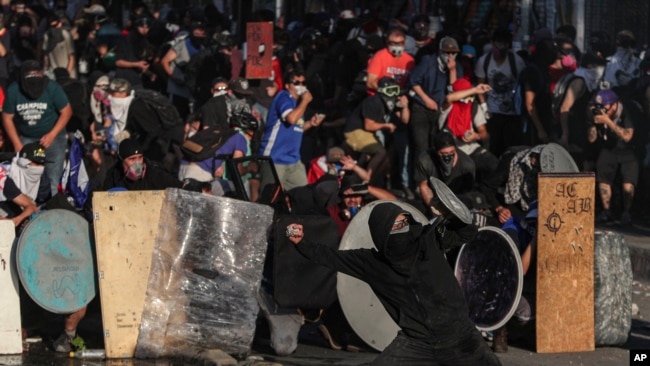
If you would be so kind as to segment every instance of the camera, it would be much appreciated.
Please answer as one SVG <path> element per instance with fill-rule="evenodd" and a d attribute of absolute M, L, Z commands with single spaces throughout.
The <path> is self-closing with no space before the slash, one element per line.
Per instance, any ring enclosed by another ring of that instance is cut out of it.
<path fill-rule="evenodd" d="M 592 110 L 591 108 L 592 113 L 594 116 L 603 114 L 606 109 L 604 105 L 602 104 L 596 103 L 595 105 L 594 103 Z"/>

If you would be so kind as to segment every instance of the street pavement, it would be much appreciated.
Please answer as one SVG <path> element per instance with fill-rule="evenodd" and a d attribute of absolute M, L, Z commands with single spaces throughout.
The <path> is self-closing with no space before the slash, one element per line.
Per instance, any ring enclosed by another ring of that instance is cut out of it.
<path fill-rule="evenodd" d="M 632 328 L 627 343 L 616 347 L 599 347 L 590 352 L 541 354 L 535 352 L 531 345 L 510 344 L 508 353 L 496 354 L 504 366 L 556 366 L 560 365 L 581 366 L 620 366 L 629 364 L 629 350 L 650 349 L 650 266 L 637 265 L 634 272 L 634 281 L 631 288 L 633 304 Z M 263 324 L 256 336 L 251 356 L 248 360 L 239 360 L 237 366 L 319 366 L 323 365 L 346 366 L 369 365 L 378 353 L 368 348 L 355 352 L 331 349 L 314 324 L 307 324 L 302 327 L 297 350 L 290 357 L 275 356 L 269 346 L 268 333 Z M 19 355 L 0 355 L 0 365 L 67 366 L 168 366 L 201 364 L 196 361 L 161 360 L 90 360 L 70 359 L 66 355 L 56 354 L 47 348 L 47 338 L 57 336 L 55 329 L 60 329 L 60 318 L 50 323 L 51 334 L 45 334 L 46 342 L 31 343 L 29 351 Z M 596 230 L 612 230 L 622 233 L 631 249 L 633 263 L 636 256 L 650 253 L 650 228 L 644 223 L 637 223 L 631 227 L 622 227 L 616 223 L 605 226 L 599 226 Z M 84 337 L 91 348 L 101 347 L 101 318 L 98 305 L 91 306 L 89 314 L 80 325 L 79 332 Z"/>

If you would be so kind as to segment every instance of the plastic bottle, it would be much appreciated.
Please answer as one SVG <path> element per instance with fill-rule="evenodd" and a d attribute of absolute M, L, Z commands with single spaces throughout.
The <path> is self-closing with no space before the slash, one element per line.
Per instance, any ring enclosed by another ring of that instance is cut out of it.
<path fill-rule="evenodd" d="M 104 359 L 106 358 L 106 354 L 104 349 L 86 349 L 74 352 L 70 352 L 69 355 L 72 358 L 87 358 Z"/>

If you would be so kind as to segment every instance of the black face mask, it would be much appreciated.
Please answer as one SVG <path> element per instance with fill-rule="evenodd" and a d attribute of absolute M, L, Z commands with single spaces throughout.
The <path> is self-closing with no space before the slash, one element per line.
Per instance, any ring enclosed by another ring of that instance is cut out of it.
<path fill-rule="evenodd" d="M 409 232 L 390 234 L 386 243 L 384 256 L 394 270 L 403 275 L 408 275 L 413 264 L 416 258 L 417 248 L 416 240 L 421 232 L 422 228 L 421 224 L 417 223 L 411 223 L 409 227 Z"/>
<path fill-rule="evenodd" d="M 201 48 L 205 43 L 205 37 L 202 37 L 190 36 L 190 41 L 191 45 L 195 48 Z"/>
<path fill-rule="evenodd" d="M 31 99 L 38 99 L 43 93 L 47 84 L 48 79 L 42 75 L 38 75 L 22 76 L 20 80 L 20 85 L 21 89 L 25 95 Z"/>

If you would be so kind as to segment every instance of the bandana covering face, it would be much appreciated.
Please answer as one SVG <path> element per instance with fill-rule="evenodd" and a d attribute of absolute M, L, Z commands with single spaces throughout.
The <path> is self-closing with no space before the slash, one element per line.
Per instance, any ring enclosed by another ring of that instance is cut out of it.
<path fill-rule="evenodd" d="M 110 109 L 113 120 L 114 125 L 113 134 L 114 136 L 121 132 L 125 129 L 129 108 L 131 103 L 134 98 L 134 94 L 132 94 L 125 98 L 118 98 L 111 96 L 108 97 L 110 104 Z"/>

